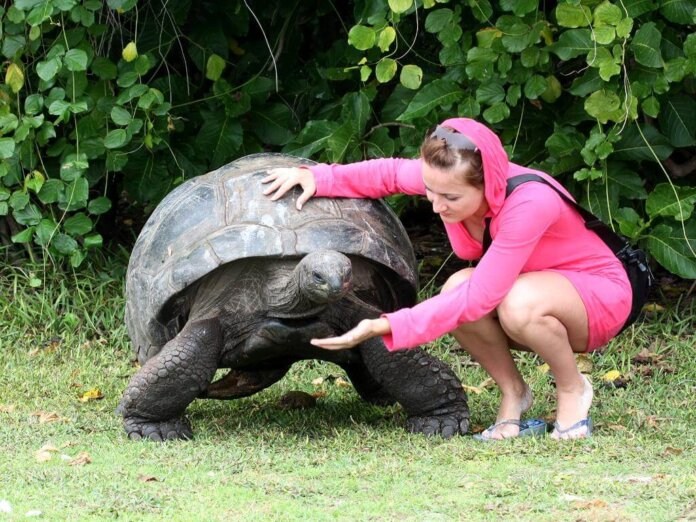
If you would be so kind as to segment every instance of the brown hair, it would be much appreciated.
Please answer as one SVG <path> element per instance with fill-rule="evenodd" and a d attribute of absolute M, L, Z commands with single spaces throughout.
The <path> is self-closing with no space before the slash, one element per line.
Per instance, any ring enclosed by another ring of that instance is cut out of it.
<path fill-rule="evenodd" d="M 473 186 L 480 188 L 484 186 L 483 166 L 481 156 L 479 151 L 475 151 L 463 149 L 457 149 L 452 146 L 448 145 L 446 141 L 437 137 L 431 137 L 432 129 L 427 134 L 421 146 L 421 157 L 428 165 L 437 168 L 447 171 L 453 171 L 461 179 L 465 182 Z M 453 132 L 457 132 L 456 130 L 447 128 Z"/>

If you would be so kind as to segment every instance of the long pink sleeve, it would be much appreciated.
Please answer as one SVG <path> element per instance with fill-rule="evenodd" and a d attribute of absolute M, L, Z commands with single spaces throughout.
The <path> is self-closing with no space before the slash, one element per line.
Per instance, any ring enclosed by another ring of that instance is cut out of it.
<path fill-rule="evenodd" d="M 387 158 L 370 160 L 345 165 L 331 164 L 319 164 L 308 167 L 314 175 L 317 188 L 316 197 L 338 197 L 379 198 L 393 194 L 402 193 L 412 195 L 424 195 L 425 191 L 421 170 L 422 161 L 418 159 Z"/>
<path fill-rule="evenodd" d="M 523 188 L 516 191 L 509 197 L 503 209 L 497 218 L 497 232 L 489 249 L 481 259 L 470 279 L 451 290 L 428 299 L 411 308 L 406 308 L 385 315 L 390 322 L 392 334 L 383 337 L 388 349 L 394 350 L 412 347 L 431 341 L 453 330 L 463 323 L 478 320 L 500 304 L 527 263 L 542 237 L 559 218 L 562 202 L 551 188 L 538 184 L 528 184 Z"/>

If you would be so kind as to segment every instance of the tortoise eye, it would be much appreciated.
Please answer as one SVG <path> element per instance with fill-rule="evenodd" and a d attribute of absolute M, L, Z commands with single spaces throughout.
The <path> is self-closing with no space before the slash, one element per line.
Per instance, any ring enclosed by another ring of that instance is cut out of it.
<path fill-rule="evenodd" d="M 314 282 L 315 282 L 320 284 L 325 282 L 324 278 L 322 276 L 319 272 L 313 270 L 312 275 Z"/>

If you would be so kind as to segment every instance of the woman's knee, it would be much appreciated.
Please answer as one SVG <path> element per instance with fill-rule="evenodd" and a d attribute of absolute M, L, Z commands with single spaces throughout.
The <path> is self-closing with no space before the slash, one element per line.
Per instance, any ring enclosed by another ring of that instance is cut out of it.
<path fill-rule="evenodd" d="M 441 289 L 441 293 L 448 291 L 454 288 L 470 278 L 473 272 L 474 268 L 467 268 L 458 271 L 450 276 L 444 284 Z"/>
<path fill-rule="evenodd" d="M 497 308 L 498 318 L 503 329 L 510 335 L 514 335 L 522 332 L 526 327 L 540 319 L 543 315 L 543 307 L 537 291 L 532 287 L 518 280 Z"/>

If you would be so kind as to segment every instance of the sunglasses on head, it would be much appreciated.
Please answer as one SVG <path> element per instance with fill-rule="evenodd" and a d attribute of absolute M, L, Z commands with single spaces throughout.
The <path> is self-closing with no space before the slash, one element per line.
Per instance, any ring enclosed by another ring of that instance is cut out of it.
<path fill-rule="evenodd" d="M 446 145 L 450 146 L 456 149 L 465 150 L 476 152 L 478 151 L 478 147 L 466 136 L 460 133 L 451 131 L 441 126 L 437 126 L 433 132 L 429 136 L 430 139 L 440 139 L 444 141 Z"/>

